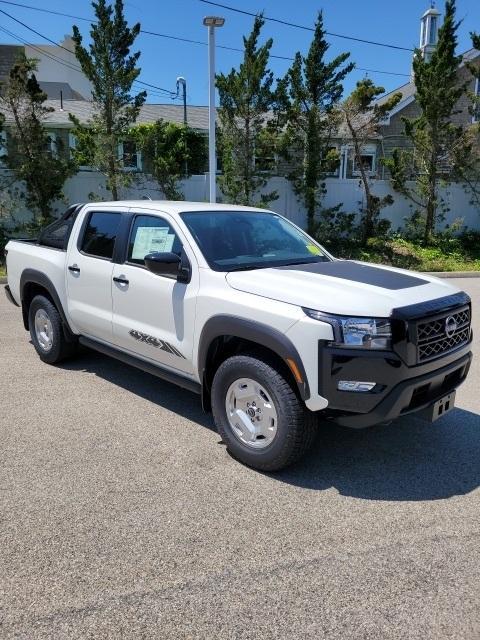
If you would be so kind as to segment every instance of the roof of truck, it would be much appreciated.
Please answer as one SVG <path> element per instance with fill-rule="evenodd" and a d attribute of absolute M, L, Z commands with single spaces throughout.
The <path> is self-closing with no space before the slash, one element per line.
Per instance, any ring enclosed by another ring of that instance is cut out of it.
<path fill-rule="evenodd" d="M 266 211 L 263 209 L 240 205 L 236 205 L 225 203 L 210 203 L 182 201 L 152 200 L 133 200 L 85 203 L 92 206 L 124 208 L 140 208 L 146 210 L 162 211 L 173 214 L 177 214 L 185 212 L 203 211 L 207 212 L 214 211 Z"/>

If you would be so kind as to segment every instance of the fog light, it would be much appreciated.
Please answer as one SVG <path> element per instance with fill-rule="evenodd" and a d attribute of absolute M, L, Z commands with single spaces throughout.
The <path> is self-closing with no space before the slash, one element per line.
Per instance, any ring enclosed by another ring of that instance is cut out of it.
<path fill-rule="evenodd" d="M 376 386 L 376 382 L 356 381 L 352 381 L 342 380 L 337 383 L 337 389 L 341 391 L 360 392 L 368 392 L 372 390 Z"/>

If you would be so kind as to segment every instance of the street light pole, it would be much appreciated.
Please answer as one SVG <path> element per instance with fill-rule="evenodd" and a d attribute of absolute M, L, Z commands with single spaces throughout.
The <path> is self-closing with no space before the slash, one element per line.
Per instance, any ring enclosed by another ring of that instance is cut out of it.
<path fill-rule="evenodd" d="M 216 203 L 216 139 L 215 122 L 216 118 L 215 99 L 215 28 L 223 26 L 224 22 L 224 18 L 212 16 L 204 17 L 203 24 L 208 27 L 209 74 L 209 197 L 211 203 Z"/>

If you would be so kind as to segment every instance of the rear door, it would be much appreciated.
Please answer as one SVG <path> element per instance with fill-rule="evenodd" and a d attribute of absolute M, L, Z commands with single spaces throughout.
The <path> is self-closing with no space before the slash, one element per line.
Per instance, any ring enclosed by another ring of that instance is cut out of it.
<path fill-rule="evenodd" d="M 68 313 L 78 331 L 83 335 L 95 338 L 112 343 L 112 283 L 114 252 L 122 221 L 122 211 L 101 211 L 89 210 L 80 223 L 80 230 L 76 241 L 71 242 L 67 255 L 67 268 L 66 273 L 67 287 Z"/>
<path fill-rule="evenodd" d="M 114 265 L 112 294 L 113 304 L 113 341 L 116 346 L 168 368 L 189 374 L 193 373 L 192 360 L 195 311 L 199 280 L 199 273 L 195 257 L 183 234 L 173 219 L 166 215 L 137 210 L 133 212 L 130 232 L 124 263 Z M 176 253 L 189 262 L 191 267 L 191 280 L 187 283 L 179 282 L 174 278 L 156 275 L 145 267 L 144 256 L 152 251 L 163 251 Z"/>

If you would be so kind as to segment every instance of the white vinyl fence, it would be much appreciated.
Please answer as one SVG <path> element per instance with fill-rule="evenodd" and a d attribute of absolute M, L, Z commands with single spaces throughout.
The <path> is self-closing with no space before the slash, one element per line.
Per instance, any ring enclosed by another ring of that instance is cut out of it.
<path fill-rule="evenodd" d="M 470 196 L 459 183 L 442 190 L 441 195 L 448 204 L 449 209 L 444 224 L 450 224 L 460 218 L 468 228 L 480 230 L 480 209 L 472 204 Z M 359 212 L 364 204 L 364 195 L 358 179 L 345 179 L 330 178 L 326 180 L 327 192 L 323 202 L 327 208 L 342 203 L 342 210 L 346 213 Z M 69 204 L 88 201 L 93 193 L 108 200 L 104 176 L 94 171 L 81 171 L 76 175 L 68 180 L 65 186 L 65 203 L 58 203 L 59 212 Z M 271 209 L 283 215 L 302 227 L 306 227 L 306 211 L 297 198 L 289 181 L 281 177 L 272 177 L 265 188 L 265 192 L 277 191 L 278 199 L 271 203 Z M 412 204 L 392 190 L 388 181 L 376 179 L 372 186 L 373 192 L 381 197 L 390 193 L 394 199 L 394 204 L 384 209 L 381 215 L 391 221 L 393 230 L 403 227 L 405 218 L 412 214 Z M 187 201 L 208 202 L 208 174 L 191 177 L 181 182 L 181 189 Z M 165 199 L 155 183 L 142 178 L 123 191 L 121 195 L 122 199 L 139 199 L 147 197 L 160 200 Z M 28 213 L 19 206 L 16 212 L 17 220 L 28 220 Z"/>

